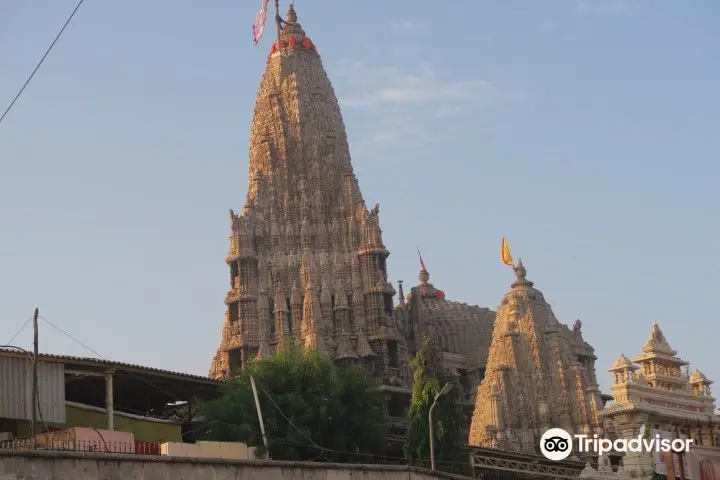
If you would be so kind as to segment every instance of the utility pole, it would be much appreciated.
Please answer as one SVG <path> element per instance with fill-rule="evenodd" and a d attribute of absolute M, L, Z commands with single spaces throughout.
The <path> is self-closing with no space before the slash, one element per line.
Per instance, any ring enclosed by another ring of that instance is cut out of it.
<path fill-rule="evenodd" d="M 33 331 L 34 337 L 33 346 L 32 375 L 32 426 L 31 428 L 33 449 L 36 445 L 37 423 L 37 417 L 38 413 L 37 409 L 39 401 L 38 394 L 38 357 L 39 353 L 38 332 L 38 325 L 39 309 L 35 307 L 33 318 Z"/>
<path fill-rule="evenodd" d="M 453 384 L 448 382 L 442 389 L 434 398 L 434 400 L 430 408 L 428 413 L 429 429 L 429 438 L 430 454 L 431 470 L 435 471 L 435 461 L 434 438 L 433 413 L 438 404 L 439 399 L 447 394 L 452 388 Z"/>
<path fill-rule="evenodd" d="M 254 378 L 251 374 L 250 376 L 250 380 L 255 403 L 258 418 L 260 426 L 263 443 L 265 447 L 268 459 L 270 459 L 270 452 L 262 414 L 256 386 Z"/>

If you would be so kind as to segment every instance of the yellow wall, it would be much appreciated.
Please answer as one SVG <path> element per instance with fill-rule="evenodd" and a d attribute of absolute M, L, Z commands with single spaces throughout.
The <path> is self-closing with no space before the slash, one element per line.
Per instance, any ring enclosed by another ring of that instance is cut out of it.
<path fill-rule="evenodd" d="M 181 428 L 180 424 L 163 423 L 122 416 L 116 412 L 114 416 L 114 430 L 133 433 L 136 441 L 165 442 L 182 442 Z M 49 424 L 55 428 L 92 427 L 99 429 L 107 429 L 107 413 L 85 409 L 72 405 L 66 405 L 66 424 Z M 19 422 L 17 437 L 30 437 L 30 422 Z"/>

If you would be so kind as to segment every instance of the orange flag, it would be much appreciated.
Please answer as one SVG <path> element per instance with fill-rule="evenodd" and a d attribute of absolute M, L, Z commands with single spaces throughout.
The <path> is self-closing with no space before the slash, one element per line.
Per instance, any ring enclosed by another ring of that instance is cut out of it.
<path fill-rule="evenodd" d="M 503 263 L 509 266 L 514 267 L 514 262 L 509 248 L 505 237 L 502 238 L 501 255 L 501 259 Z"/>

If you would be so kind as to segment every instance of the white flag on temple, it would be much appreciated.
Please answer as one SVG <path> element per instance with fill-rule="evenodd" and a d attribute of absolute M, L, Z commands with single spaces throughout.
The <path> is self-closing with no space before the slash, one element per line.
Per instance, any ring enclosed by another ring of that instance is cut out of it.
<path fill-rule="evenodd" d="M 262 2 L 260 11 L 257 13 L 256 17 L 255 22 L 252 28 L 253 32 L 253 40 L 254 44 L 257 44 L 264 32 L 265 27 L 266 23 L 267 13 L 267 9 L 269 0 L 261 0 Z"/>

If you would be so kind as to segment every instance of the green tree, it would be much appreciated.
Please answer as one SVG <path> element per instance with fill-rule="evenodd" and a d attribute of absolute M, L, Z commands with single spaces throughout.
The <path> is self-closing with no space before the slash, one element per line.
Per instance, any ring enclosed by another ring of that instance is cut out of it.
<path fill-rule="evenodd" d="M 404 453 L 413 461 L 429 461 L 429 410 L 436 396 L 445 384 L 452 381 L 450 377 L 440 372 L 437 366 L 437 359 L 431 342 L 426 341 L 411 362 L 413 370 L 413 389 L 412 402 L 409 410 L 408 429 Z M 461 462 L 466 459 L 459 434 L 466 426 L 467 420 L 458 399 L 458 388 L 454 388 L 448 394 L 440 398 L 437 406 L 433 413 L 435 458 L 439 469 L 443 469 L 441 462 Z"/>
<path fill-rule="evenodd" d="M 225 383 L 219 399 L 201 405 L 201 413 L 205 420 L 203 439 L 221 441 L 236 441 L 264 449 L 250 381 L 251 374 L 256 383 L 267 435 L 271 458 L 279 460 L 330 460 L 335 461 L 358 460 L 358 454 L 382 454 L 386 443 L 382 397 L 375 382 L 356 367 L 340 368 L 325 354 L 288 345 L 274 356 L 250 362 L 239 376 Z"/>

